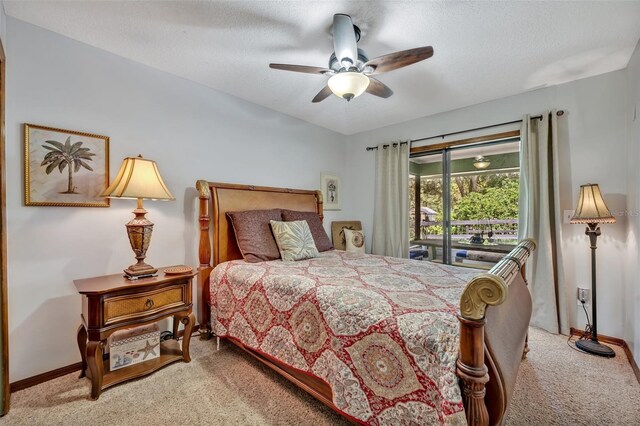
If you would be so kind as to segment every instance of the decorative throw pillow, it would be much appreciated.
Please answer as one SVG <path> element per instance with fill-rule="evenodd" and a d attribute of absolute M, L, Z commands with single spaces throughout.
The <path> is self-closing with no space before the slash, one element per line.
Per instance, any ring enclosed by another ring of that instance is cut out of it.
<path fill-rule="evenodd" d="M 310 229 L 312 235 L 317 249 L 320 252 L 328 251 L 334 248 L 323 226 L 319 215 L 315 212 L 308 212 L 288 210 L 282 209 L 282 219 L 287 222 L 289 221 L 306 220 Z"/>
<path fill-rule="evenodd" d="M 228 217 L 231 219 L 232 225 L 235 232 L 237 244 L 245 260 L 252 263 L 263 261 L 275 260 L 280 258 L 280 254 L 270 226 L 270 220 L 281 220 L 281 213 L 280 209 L 273 209 L 271 210 L 260 210 L 231 212 L 227 212 Z"/>
<path fill-rule="evenodd" d="M 271 220 L 270 224 L 278 247 L 280 251 L 281 258 L 285 261 L 291 261 L 300 260 L 317 257 L 319 253 L 316 247 L 309 227 L 307 222 L 303 220 L 299 221 L 284 222 Z"/>
<path fill-rule="evenodd" d="M 346 252 L 355 253 L 365 253 L 365 246 L 364 235 L 363 231 L 359 230 L 351 230 L 347 228 L 344 228 L 344 232 L 346 243 Z"/>

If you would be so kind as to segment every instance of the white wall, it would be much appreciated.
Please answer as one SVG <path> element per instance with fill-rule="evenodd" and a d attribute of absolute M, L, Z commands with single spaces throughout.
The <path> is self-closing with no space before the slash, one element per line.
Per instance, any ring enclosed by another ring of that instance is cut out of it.
<path fill-rule="evenodd" d="M 296 188 L 318 188 L 321 170 L 342 174 L 346 164 L 346 145 L 344 136 L 218 92 L 200 85 L 147 67 L 12 18 L 8 18 L 7 71 L 7 192 L 9 280 L 10 378 L 11 382 L 80 361 L 75 335 L 80 319 L 80 298 L 73 284 L 73 279 L 119 272 L 134 260 L 123 226 L 131 218 L 135 203 L 130 200 L 112 200 L 110 208 L 78 208 L 24 207 L 23 202 L 23 182 L 22 124 L 26 122 L 111 136 L 111 173 L 114 177 L 124 156 L 141 154 L 157 161 L 164 179 L 176 198 L 176 202 L 147 202 L 148 218 L 156 224 L 147 260 L 155 266 L 178 264 L 197 265 L 197 233 L 194 184 L 197 179 Z M 342 217 L 341 212 L 326 212 L 325 224 Z"/>
<path fill-rule="evenodd" d="M 625 329 L 624 338 L 632 350 L 636 359 L 640 359 L 640 288 L 638 281 L 640 274 L 640 195 L 639 191 L 640 175 L 640 147 L 640 44 L 639 42 L 628 65 L 627 72 L 627 125 L 628 133 L 627 137 L 628 147 L 628 186 L 627 190 L 628 202 L 628 238 L 627 251 L 628 273 L 625 283 Z"/>
<path fill-rule="evenodd" d="M 560 118 L 560 131 L 566 144 L 561 147 L 561 209 L 573 209 L 578 195 L 579 185 L 590 182 L 599 183 L 609 208 L 620 214 L 626 209 L 627 180 L 626 135 L 626 69 L 561 85 L 530 92 L 436 115 L 426 117 L 352 136 L 349 141 L 347 190 L 350 195 L 346 208 L 350 219 L 361 219 L 367 236 L 372 234 L 375 151 L 366 152 L 364 147 L 390 141 L 413 139 L 520 119 L 526 113 L 534 115 L 553 108 L 564 109 L 566 114 Z M 626 236 L 626 218 L 622 215 L 616 225 L 602 225 L 603 233 L 598 242 L 599 287 L 598 298 L 598 326 L 601 333 L 613 336 L 622 336 L 624 323 Z M 589 243 L 581 225 L 563 225 L 565 261 L 564 266 L 569 287 L 567 294 L 571 301 L 575 300 L 575 286 L 591 288 Z M 572 312 L 569 317 L 579 319 L 571 325 L 584 328 L 584 314 Z M 573 302 L 570 307 L 575 311 L 576 306 Z"/>
<path fill-rule="evenodd" d="M 0 1 L 0 38 L 5 44 L 6 40 L 6 21 L 7 17 L 5 13 L 4 6 L 4 1 Z"/>

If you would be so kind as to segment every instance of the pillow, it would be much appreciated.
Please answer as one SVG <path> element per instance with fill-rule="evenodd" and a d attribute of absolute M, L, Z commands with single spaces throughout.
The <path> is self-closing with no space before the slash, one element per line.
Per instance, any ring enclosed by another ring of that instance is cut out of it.
<path fill-rule="evenodd" d="M 365 253 L 365 246 L 364 235 L 363 231 L 359 230 L 351 230 L 347 228 L 344 228 L 344 232 L 346 243 L 346 252 L 351 253 Z"/>
<path fill-rule="evenodd" d="M 353 230 L 362 230 L 361 221 L 332 221 L 331 224 L 332 239 L 333 243 L 335 249 L 340 250 L 346 250 L 346 241 L 344 233 L 345 228 Z"/>
<path fill-rule="evenodd" d="M 270 210 L 259 210 L 232 212 L 227 212 L 227 216 L 231 219 L 232 225 L 235 232 L 237 244 L 245 260 L 252 263 L 271 260 L 280 259 L 280 254 L 278 248 L 270 227 L 270 220 L 281 220 L 281 213 L 280 209 L 274 209 Z"/>
<path fill-rule="evenodd" d="M 282 219 L 285 221 L 289 221 L 306 220 L 310 229 L 312 235 L 317 249 L 320 252 L 328 251 L 334 248 L 327 234 L 326 233 L 319 215 L 315 212 L 307 212 L 288 210 L 282 210 Z"/>
<path fill-rule="evenodd" d="M 278 247 L 283 261 L 291 261 L 300 260 L 317 257 L 319 253 L 316 247 L 309 227 L 307 222 L 303 220 L 299 221 L 284 222 L 271 220 L 270 224 Z"/>

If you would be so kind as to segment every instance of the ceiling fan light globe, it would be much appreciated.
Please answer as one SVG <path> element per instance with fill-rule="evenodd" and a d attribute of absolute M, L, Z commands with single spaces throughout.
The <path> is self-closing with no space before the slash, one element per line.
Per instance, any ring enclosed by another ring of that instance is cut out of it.
<path fill-rule="evenodd" d="M 366 76 L 358 72 L 343 72 L 332 76 L 328 81 L 328 85 L 331 90 L 336 96 L 349 100 L 359 96 L 364 93 L 369 85 L 369 78 Z"/>

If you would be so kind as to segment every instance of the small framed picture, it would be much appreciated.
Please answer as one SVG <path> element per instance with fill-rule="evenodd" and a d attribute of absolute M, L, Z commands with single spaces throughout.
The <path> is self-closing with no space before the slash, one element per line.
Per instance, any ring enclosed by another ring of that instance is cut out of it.
<path fill-rule="evenodd" d="M 327 173 L 321 173 L 321 188 L 323 195 L 323 208 L 326 210 L 341 210 L 342 190 L 340 177 Z"/>
<path fill-rule="evenodd" d="M 32 206 L 109 207 L 109 199 L 98 195 L 109 185 L 109 138 L 106 136 L 29 124 L 24 124 L 25 156 L 25 205 Z"/>

